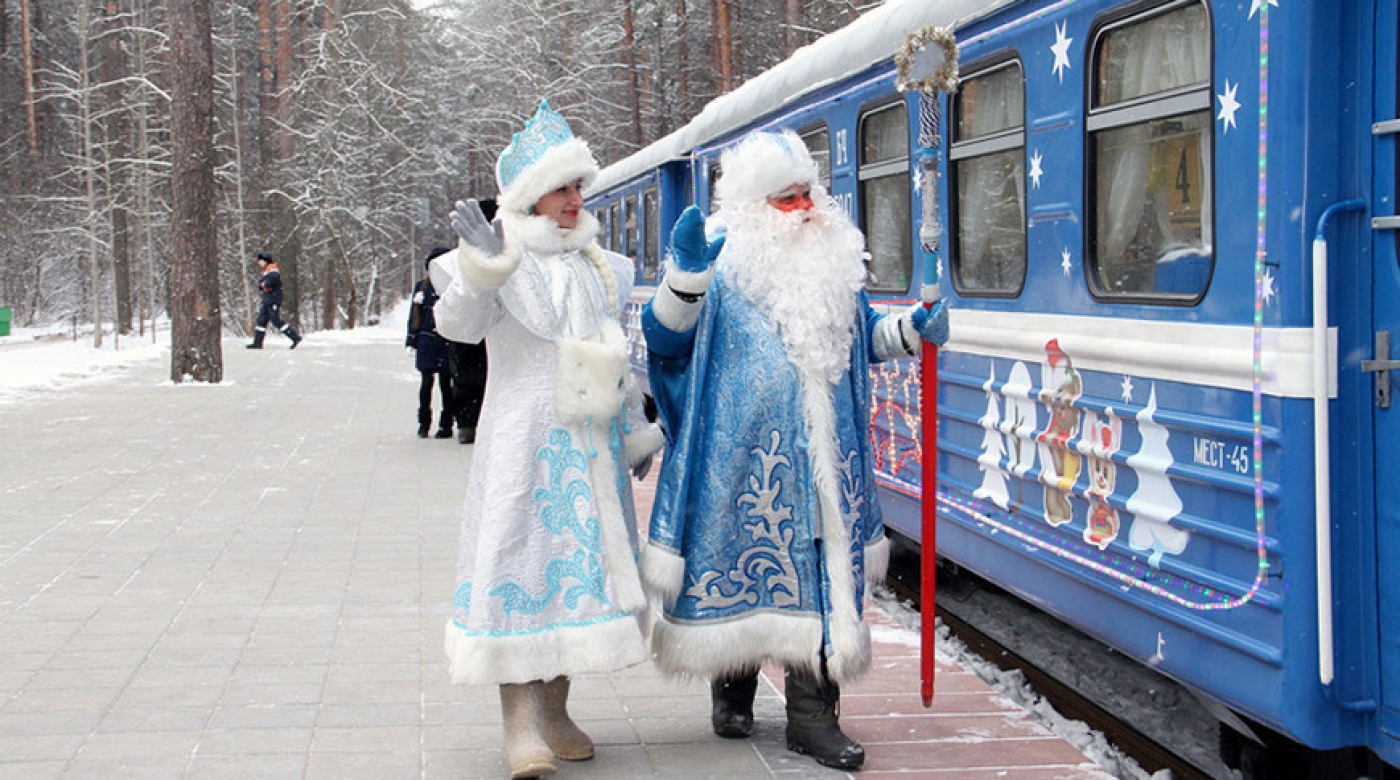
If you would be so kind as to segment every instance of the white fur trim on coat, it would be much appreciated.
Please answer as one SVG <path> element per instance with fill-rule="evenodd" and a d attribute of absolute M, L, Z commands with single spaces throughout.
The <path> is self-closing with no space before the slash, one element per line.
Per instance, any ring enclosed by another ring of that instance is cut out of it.
<path fill-rule="evenodd" d="M 755 658 L 761 657 L 786 667 L 814 672 L 821 668 L 822 620 L 813 613 L 790 613 L 766 612 L 727 622 L 694 624 L 675 622 L 659 615 L 651 629 L 653 658 L 665 675 L 677 678 L 710 677 L 752 668 Z M 850 680 L 836 676 L 834 668 L 829 670 L 838 683 Z M 860 624 L 865 633 L 865 644 L 869 644 L 868 626 Z"/>
<path fill-rule="evenodd" d="M 503 286 L 509 277 L 519 265 L 523 256 L 519 249 L 507 243 L 505 250 L 499 255 L 492 256 L 464 241 L 460 241 L 456 252 L 460 277 L 473 288 L 480 291 L 496 290 Z"/>
<path fill-rule="evenodd" d="M 872 335 L 872 347 L 878 359 L 883 361 L 919 356 L 921 351 L 922 338 L 912 323 L 913 311 L 923 305 L 915 303 L 912 308 L 898 314 L 886 314 L 875 325 Z"/>
<path fill-rule="evenodd" d="M 658 606 L 668 609 L 673 608 L 682 587 L 686 562 L 677 552 L 665 549 L 649 542 L 642 548 L 640 569 L 644 587 Z"/>
<path fill-rule="evenodd" d="M 559 628 L 545 632 L 524 633 L 511 636 L 493 636 L 482 639 L 467 634 L 451 619 L 447 621 L 444 646 L 451 683 L 456 684 L 491 684 L 524 683 L 540 679 L 615 671 L 647 660 L 648 653 L 639 621 L 635 615 L 625 615 L 603 624 Z M 542 667 L 541 658 L 568 658 L 572 660 Z"/>
<path fill-rule="evenodd" d="M 879 585 L 883 583 L 887 575 L 891 552 L 891 544 L 887 536 L 882 533 L 878 540 L 865 544 L 864 553 L 865 578 L 868 583 Z"/>
<path fill-rule="evenodd" d="M 828 578 L 831 605 L 828 620 L 831 653 L 828 659 L 828 670 L 832 678 L 839 682 L 853 679 L 868 670 L 871 660 L 869 630 L 862 617 L 856 598 L 856 576 L 850 550 L 851 542 L 841 509 L 841 458 L 835 447 L 838 441 L 833 400 L 827 384 L 802 371 L 802 401 L 809 428 L 810 456 L 817 495 L 822 537 L 822 551 Z"/>
<path fill-rule="evenodd" d="M 635 467 L 651 456 L 660 451 L 664 444 L 664 435 L 659 425 L 650 423 L 640 428 L 634 427 L 630 433 L 625 434 L 624 439 L 627 459 L 629 467 Z"/>
<path fill-rule="evenodd" d="M 552 255 L 574 250 L 582 250 L 595 240 L 599 225 L 595 216 L 587 210 L 580 210 L 575 228 L 563 229 L 549 217 L 508 212 L 499 212 L 497 216 L 501 219 L 508 244 L 520 245 L 535 253 L 542 255 Z"/>
<path fill-rule="evenodd" d="M 628 371 L 626 344 L 619 323 L 609 320 L 603 322 L 598 335 L 588 339 L 569 339 L 558 342 L 559 352 L 556 401 L 556 411 L 561 421 L 572 423 L 586 422 L 590 418 L 605 420 L 623 412 L 625 398 L 624 381 Z"/>
<path fill-rule="evenodd" d="M 578 138 L 573 138 L 550 148 L 533 164 L 523 171 L 498 195 L 498 208 L 523 215 L 529 214 L 532 207 L 546 194 L 575 181 L 581 180 L 585 188 L 596 178 L 600 169 L 586 142 Z"/>

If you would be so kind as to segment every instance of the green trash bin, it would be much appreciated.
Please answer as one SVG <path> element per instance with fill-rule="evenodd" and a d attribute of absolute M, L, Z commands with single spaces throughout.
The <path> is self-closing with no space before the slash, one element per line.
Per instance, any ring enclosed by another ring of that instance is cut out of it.
<path fill-rule="evenodd" d="M 12 315 L 12 309 L 9 307 L 0 307 L 0 337 L 9 336 L 10 334 Z"/>

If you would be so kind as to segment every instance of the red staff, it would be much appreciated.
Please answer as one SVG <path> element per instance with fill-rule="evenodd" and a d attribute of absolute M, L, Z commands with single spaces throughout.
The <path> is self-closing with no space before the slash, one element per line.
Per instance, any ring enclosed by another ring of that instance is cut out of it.
<path fill-rule="evenodd" d="M 958 84 L 957 47 L 952 32 L 941 27 L 929 26 L 911 33 L 895 59 L 898 71 L 898 88 L 902 91 L 918 91 L 920 95 L 920 121 L 922 216 L 919 234 L 924 257 L 921 299 L 929 308 L 941 297 L 939 247 L 942 229 L 938 211 L 938 185 L 941 168 L 941 95 L 955 92 Z M 922 348 L 921 371 L 922 524 L 921 537 L 921 694 L 924 707 L 931 707 L 934 692 L 936 576 L 938 350 L 933 344 L 925 343 Z"/>

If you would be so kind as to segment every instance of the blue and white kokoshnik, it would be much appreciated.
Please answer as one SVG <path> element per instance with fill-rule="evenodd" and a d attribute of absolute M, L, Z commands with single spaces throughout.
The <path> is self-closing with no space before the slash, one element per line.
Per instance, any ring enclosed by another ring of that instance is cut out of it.
<path fill-rule="evenodd" d="M 544 195 L 569 183 L 581 180 L 584 188 L 595 179 L 599 171 L 598 165 L 586 143 L 575 136 L 564 117 L 551 109 L 547 100 L 542 100 L 535 114 L 520 132 L 516 133 L 497 161 L 495 173 L 499 190 L 498 207 L 524 215 Z"/>

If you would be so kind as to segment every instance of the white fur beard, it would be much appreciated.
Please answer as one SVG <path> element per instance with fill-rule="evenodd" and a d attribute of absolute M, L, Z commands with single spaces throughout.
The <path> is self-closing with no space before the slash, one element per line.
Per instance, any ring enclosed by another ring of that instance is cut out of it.
<path fill-rule="evenodd" d="M 717 215 L 726 232 L 726 243 L 716 264 L 731 285 L 766 312 L 777 325 L 792 362 L 807 378 L 835 385 L 849 366 L 857 297 L 867 276 L 862 259 L 864 243 L 862 235 L 833 205 L 804 212 L 783 213 L 762 202 L 740 207 L 732 207 Z"/>

